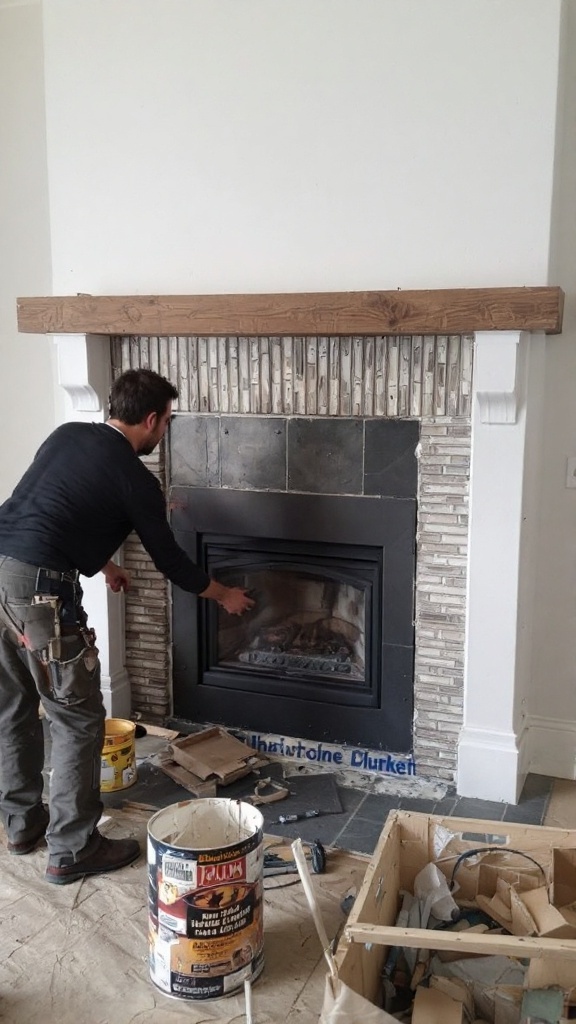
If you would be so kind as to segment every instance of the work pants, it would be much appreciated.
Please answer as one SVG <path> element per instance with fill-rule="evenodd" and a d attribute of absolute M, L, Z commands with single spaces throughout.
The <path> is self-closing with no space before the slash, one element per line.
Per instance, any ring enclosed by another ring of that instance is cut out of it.
<path fill-rule="evenodd" d="M 52 745 L 49 796 L 49 823 L 46 835 L 50 864 L 59 865 L 62 859 L 76 858 L 87 845 L 101 815 L 100 784 L 101 751 L 103 746 L 105 713 L 100 687 L 100 665 L 93 631 L 89 630 L 81 602 L 82 592 L 75 573 L 58 573 L 0 555 L 0 813 L 10 842 L 20 843 L 37 835 L 47 818 L 42 801 L 44 754 L 44 738 L 38 703 L 43 705 L 50 728 Z"/>

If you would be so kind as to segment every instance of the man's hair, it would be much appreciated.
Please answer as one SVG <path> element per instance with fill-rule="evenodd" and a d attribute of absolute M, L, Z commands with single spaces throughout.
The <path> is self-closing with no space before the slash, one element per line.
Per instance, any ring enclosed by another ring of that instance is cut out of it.
<path fill-rule="evenodd" d="M 109 411 L 110 417 L 128 425 L 140 424 L 150 413 L 163 414 L 169 402 L 178 398 L 178 392 L 171 382 L 157 373 L 147 369 L 132 369 L 121 374 L 114 382 L 111 389 L 109 403 Z"/>

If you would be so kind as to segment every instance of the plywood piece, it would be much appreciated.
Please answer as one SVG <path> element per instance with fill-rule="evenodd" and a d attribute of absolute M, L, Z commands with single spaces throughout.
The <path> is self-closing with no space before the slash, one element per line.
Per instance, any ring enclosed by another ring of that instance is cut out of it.
<path fill-rule="evenodd" d="M 163 772 L 188 791 L 197 797 L 215 797 L 217 794 L 217 783 L 215 779 L 204 780 L 194 774 L 176 762 L 170 759 L 163 759 L 160 763 L 160 767 Z"/>

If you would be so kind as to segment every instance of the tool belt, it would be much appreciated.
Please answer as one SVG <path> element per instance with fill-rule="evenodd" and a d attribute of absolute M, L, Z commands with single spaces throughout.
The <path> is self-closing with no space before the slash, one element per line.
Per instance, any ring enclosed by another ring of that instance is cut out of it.
<path fill-rule="evenodd" d="M 79 576 L 79 570 L 69 570 L 61 571 L 40 567 L 38 570 L 36 582 L 38 584 L 46 580 L 58 582 L 77 583 Z"/>

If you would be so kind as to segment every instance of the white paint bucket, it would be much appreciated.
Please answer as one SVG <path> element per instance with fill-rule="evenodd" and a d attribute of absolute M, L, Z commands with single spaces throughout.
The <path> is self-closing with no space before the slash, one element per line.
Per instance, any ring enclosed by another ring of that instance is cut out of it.
<path fill-rule="evenodd" d="M 164 808 L 149 820 L 148 831 L 150 975 L 154 984 L 167 995 L 189 1000 L 206 1000 L 228 995 L 242 988 L 246 979 L 255 980 L 263 968 L 263 816 L 253 805 L 228 799 L 208 798 L 187 801 Z"/>

